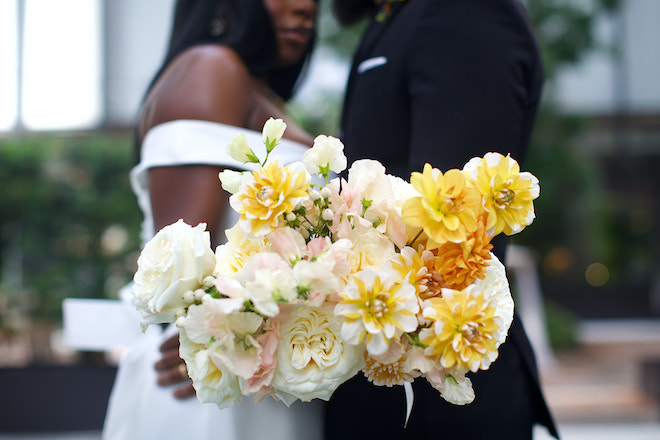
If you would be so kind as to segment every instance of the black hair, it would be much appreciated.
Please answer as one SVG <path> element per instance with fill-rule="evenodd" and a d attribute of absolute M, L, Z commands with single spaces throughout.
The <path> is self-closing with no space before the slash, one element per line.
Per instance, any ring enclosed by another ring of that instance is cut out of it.
<path fill-rule="evenodd" d="M 283 101 L 291 98 L 298 80 L 308 63 L 314 43 L 314 36 L 305 55 L 296 65 L 280 68 L 276 67 L 277 55 L 277 45 L 271 20 L 262 0 L 177 0 L 175 7 L 173 25 L 168 50 L 164 61 L 148 88 L 147 94 L 160 76 L 173 60 L 185 50 L 197 45 L 208 44 L 221 44 L 233 48 L 246 65 L 252 75 L 268 77 L 269 86 Z"/>
<path fill-rule="evenodd" d="M 333 12 L 340 24 L 345 26 L 352 25 L 371 13 L 375 8 L 375 4 L 374 0 L 333 0 Z"/>

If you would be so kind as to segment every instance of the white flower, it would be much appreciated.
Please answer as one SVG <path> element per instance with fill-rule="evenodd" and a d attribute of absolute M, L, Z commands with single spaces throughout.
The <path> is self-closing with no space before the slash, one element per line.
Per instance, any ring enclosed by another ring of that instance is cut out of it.
<path fill-rule="evenodd" d="M 441 369 L 425 375 L 428 383 L 440 392 L 442 397 L 448 402 L 457 405 L 465 405 L 471 403 L 475 398 L 475 393 L 470 379 L 463 374 L 453 372 L 451 373 L 445 369 Z"/>
<path fill-rule="evenodd" d="M 416 330 L 418 324 L 416 314 L 419 309 L 414 287 L 407 283 L 398 283 L 394 276 L 386 272 L 377 273 L 373 270 L 367 269 L 354 275 L 340 294 L 342 300 L 335 308 L 335 314 L 343 318 L 341 335 L 348 343 L 357 344 L 366 339 L 366 345 L 368 352 L 372 355 L 382 355 L 388 350 L 390 342 L 394 339 L 398 339 L 404 332 L 411 332 Z"/>
<path fill-rule="evenodd" d="M 476 279 L 475 286 L 484 292 L 486 298 L 494 298 L 496 306 L 495 316 L 501 320 L 499 323 L 500 327 L 494 334 L 496 341 L 497 339 L 496 347 L 502 344 L 507 337 L 508 331 L 513 319 L 514 309 L 514 302 L 510 290 L 506 274 L 505 266 L 500 262 L 496 256 L 491 253 L 491 258 L 483 280 Z"/>
<path fill-rule="evenodd" d="M 377 204 L 381 202 L 388 202 L 394 199 L 394 195 L 390 178 L 386 175 L 384 166 L 378 161 L 367 159 L 354 161 L 349 170 L 348 179 L 348 186 L 356 190 L 362 199 L 370 200 Z"/>
<path fill-rule="evenodd" d="M 256 310 L 267 316 L 274 317 L 279 313 L 279 309 L 278 302 L 289 302 L 297 299 L 297 286 L 296 281 L 290 270 L 283 271 L 281 270 L 273 271 L 269 269 L 257 269 L 253 275 L 253 281 L 246 283 L 244 296 L 253 302 Z"/>
<path fill-rule="evenodd" d="M 178 322 L 179 326 L 192 342 L 205 345 L 209 350 L 209 356 L 214 363 L 219 366 L 225 366 L 234 374 L 245 379 L 252 377 L 258 370 L 261 360 L 262 348 L 257 339 L 257 334 L 264 320 L 257 313 L 237 311 L 227 313 L 228 307 L 234 304 L 232 300 L 211 299 L 203 301 L 200 305 L 193 305 L 189 308 L 187 316 Z"/>
<path fill-rule="evenodd" d="M 347 160 L 343 152 L 344 146 L 340 140 L 331 136 L 320 135 L 315 138 L 313 147 L 305 152 L 302 158 L 302 161 L 305 167 L 310 174 L 324 175 L 331 171 L 335 173 L 339 173 L 345 169 L 347 165 Z"/>
<path fill-rule="evenodd" d="M 221 182 L 222 188 L 229 193 L 234 194 L 239 191 L 243 176 L 243 172 L 234 171 L 234 170 L 225 169 L 219 173 L 219 178 Z"/>
<path fill-rule="evenodd" d="M 296 282 L 290 266 L 279 254 L 272 252 L 262 252 L 252 257 L 238 275 L 237 279 L 245 285 L 244 298 L 252 301 L 256 309 L 261 313 L 267 316 L 276 316 L 279 312 L 278 301 L 291 301 L 297 298 Z"/>
<path fill-rule="evenodd" d="M 348 259 L 353 273 L 370 268 L 377 270 L 388 260 L 392 257 L 395 251 L 393 243 L 388 238 L 371 227 L 367 228 L 361 227 L 356 227 L 350 230 L 350 236 L 341 238 L 347 238 L 352 242 L 353 246 L 352 252 L 349 254 Z"/>
<path fill-rule="evenodd" d="M 306 245 L 304 237 L 297 231 L 289 227 L 283 227 L 272 230 L 267 236 L 268 241 L 271 243 L 271 250 L 281 255 L 284 260 L 290 263 L 292 263 L 302 258 L 306 250 Z"/>
<path fill-rule="evenodd" d="M 324 300 L 327 295 L 335 293 L 341 286 L 340 280 L 333 274 L 332 270 L 331 261 L 319 261 L 321 260 L 311 261 L 303 260 L 295 264 L 293 271 L 297 284 L 311 294 L 310 299 L 314 299 L 314 305 L 320 304 Z"/>
<path fill-rule="evenodd" d="M 230 156 L 234 159 L 242 163 L 258 163 L 259 160 L 247 142 L 246 138 L 244 133 L 240 133 L 231 138 L 227 146 L 227 151 Z"/>
<path fill-rule="evenodd" d="M 193 228 L 181 220 L 162 229 L 146 244 L 138 260 L 138 269 L 134 277 L 135 284 L 132 290 L 134 303 L 143 316 L 142 326 L 158 323 L 174 322 L 177 310 L 187 305 L 184 299 L 186 291 L 193 291 L 202 286 L 205 278 L 213 274 L 216 262 L 214 253 L 210 246 L 210 235 L 205 229 L 206 225 L 202 223 Z"/>
<path fill-rule="evenodd" d="M 334 214 L 332 210 L 328 208 L 327 208 L 323 210 L 322 215 L 322 219 L 326 221 L 330 221 L 333 220 Z"/>
<path fill-rule="evenodd" d="M 203 345 L 195 343 L 187 337 L 185 330 L 182 330 L 180 334 L 180 354 L 186 363 L 188 373 L 193 382 L 198 400 L 204 403 L 214 403 L 221 409 L 240 403 L 242 399 L 238 378 L 222 365 L 218 366 L 211 359 L 209 355 L 209 350 L 205 349 Z"/>
<path fill-rule="evenodd" d="M 271 117 L 265 123 L 262 131 L 264 144 L 265 144 L 268 152 L 272 151 L 272 150 L 279 142 L 282 137 L 287 126 L 285 122 L 281 119 L 275 119 Z"/>
<path fill-rule="evenodd" d="M 301 305 L 293 305 L 288 319 L 282 323 L 280 330 L 281 338 L 277 353 L 277 368 L 271 383 L 276 395 L 288 405 L 297 400 L 308 401 L 316 397 L 327 401 L 338 386 L 359 372 L 364 367 L 364 347 L 360 345 L 354 346 L 345 343 L 340 336 L 340 325 L 331 310 Z"/>
<path fill-rule="evenodd" d="M 445 378 L 445 389 L 441 392 L 441 396 L 449 402 L 458 405 L 463 405 L 471 403 L 475 399 L 475 395 L 471 381 L 468 377 L 456 375 L 447 375 Z"/>
<path fill-rule="evenodd" d="M 405 201 L 413 197 L 419 197 L 420 193 L 416 190 L 412 184 L 397 176 L 387 174 L 387 176 L 390 181 L 394 196 L 394 198 L 392 201 L 397 207 L 401 208 L 401 207 Z"/>
<path fill-rule="evenodd" d="M 215 272 L 222 274 L 232 274 L 237 272 L 242 269 L 247 262 L 253 255 L 266 249 L 268 246 L 264 239 L 260 238 L 253 240 L 249 235 L 245 234 L 238 223 L 231 228 L 226 230 L 225 233 L 228 240 L 224 245 L 221 245 L 216 248 L 216 265 Z"/>

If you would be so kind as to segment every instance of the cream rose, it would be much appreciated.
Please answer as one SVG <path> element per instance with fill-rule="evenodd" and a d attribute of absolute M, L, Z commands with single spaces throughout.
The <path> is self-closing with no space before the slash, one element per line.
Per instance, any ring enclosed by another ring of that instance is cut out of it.
<path fill-rule="evenodd" d="M 280 328 L 281 339 L 277 350 L 277 366 L 271 385 L 276 395 L 288 405 L 296 400 L 307 401 L 317 398 L 328 400 L 338 386 L 359 372 L 364 366 L 364 345 L 353 346 L 344 342 L 340 335 L 340 325 L 331 308 L 316 308 L 305 305 L 293 305 L 289 316 L 282 324 Z"/>
<path fill-rule="evenodd" d="M 221 409 L 238 404 L 242 401 L 242 396 L 238 378 L 223 365 L 212 360 L 212 350 L 206 349 L 204 345 L 193 342 L 187 335 L 186 330 L 182 329 L 180 335 L 180 354 L 186 363 L 189 375 L 192 380 L 198 400 L 203 403 L 214 403 Z"/>
<path fill-rule="evenodd" d="M 193 227 L 180 220 L 162 229 L 146 244 L 138 260 L 138 269 L 134 277 L 135 284 L 132 290 L 134 303 L 143 316 L 142 326 L 175 321 L 176 312 L 187 305 L 184 299 L 184 292 L 201 287 L 205 278 L 212 275 L 216 264 L 215 255 L 210 246 L 210 236 L 203 223 Z"/>

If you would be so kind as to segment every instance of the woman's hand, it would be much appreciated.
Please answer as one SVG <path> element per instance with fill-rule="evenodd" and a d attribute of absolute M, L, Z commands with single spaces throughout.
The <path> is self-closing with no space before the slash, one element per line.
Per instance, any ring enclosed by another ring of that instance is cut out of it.
<path fill-rule="evenodd" d="M 155 365 L 157 372 L 157 383 L 161 386 L 170 386 L 177 385 L 173 392 L 173 396 L 178 399 L 187 399 L 195 396 L 195 391 L 192 384 L 192 380 L 188 376 L 184 362 L 179 355 L 179 338 L 178 334 L 169 338 L 160 346 L 161 358 Z"/>

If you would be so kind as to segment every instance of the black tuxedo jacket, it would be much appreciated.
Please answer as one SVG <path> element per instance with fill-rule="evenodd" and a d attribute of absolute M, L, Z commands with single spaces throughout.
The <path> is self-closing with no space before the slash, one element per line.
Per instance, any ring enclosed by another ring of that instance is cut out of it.
<path fill-rule="evenodd" d="M 378 159 L 390 173 L 409 180 L 411 171 L 421 171 L 426 162 L 440 169 L 461 168 L 471 158 L 492 151 L 508 154 L 520 162 L 524 159 L 541 94 L 543 74 L 537 46 L 524 11 L 516 0 L 409 0 L 395 5 L 390 16 L 384 22 L 372 21 L 355 56 L 347 87 L 340 134 L 349 162 L 363 158 Z M 408 427 L 404 430 L 405 400 L 402 388 L 373 387 L 361 375 L 341 386 L 328 404 L 326 414 L 326 439 L 376 438 L 381 439 L 530 439 L 533 423 L 543 423 L 556 437 L 556 430 L 541 391 L 533 351 L 517 315 L 498 357 L 489 370 L 471 375 L 477 397 L 471 405 L 455 406 L 447 403 L 422 378 L 414 382 L 415 400 Z M 496 246 L 496 253 L 503 262 L 505 241 L 501 240 Z"/>

